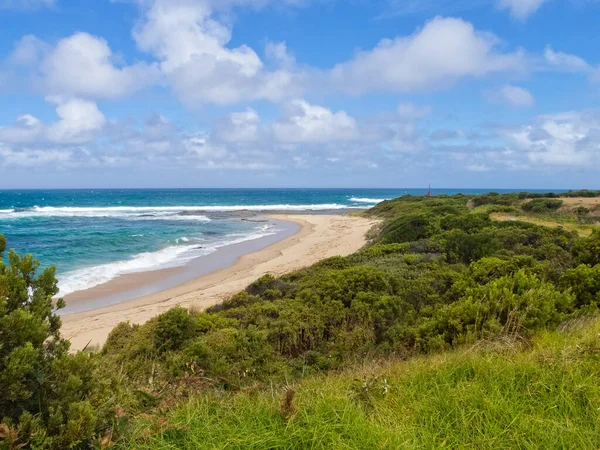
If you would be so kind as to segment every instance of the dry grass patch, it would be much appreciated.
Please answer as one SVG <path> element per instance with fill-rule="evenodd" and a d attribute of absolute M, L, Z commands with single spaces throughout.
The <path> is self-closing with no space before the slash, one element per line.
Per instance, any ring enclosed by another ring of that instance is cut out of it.
<path fill-rule="evenodd" d="M 519 215 L 519 216 L 508 215 L 501 213 L 491 213 L 491 218 L 496 221 L 519 221 L 531 223 L 537 225 L 553 228 L 563 228 L 567 230 L 576 232 L 583 237 L 587 237 L 591 235 L 594 229 L 600 228 L 598 225 L 583 225 L 574 223 L 553 221 L 549 219 L 543 219 L 536 217 Z"/>

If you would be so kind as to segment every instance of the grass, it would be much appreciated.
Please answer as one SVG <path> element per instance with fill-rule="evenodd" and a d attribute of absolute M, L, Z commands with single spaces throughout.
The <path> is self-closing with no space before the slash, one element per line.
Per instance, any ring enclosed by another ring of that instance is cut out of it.
<path fill-rule="evenodd" d="M 586 237 L 591 235 L 594 229 L 599 229 L 599 225 L 580 224 L 576 223 L 574 219 L 570 216 L 562 216 L 558 215 L 552 216 L 547 215 L 541 216 L 529 215 L 521 213 L 519 214 L 493 213 L 490 215 L 493 220 L 502 221 L 517 220 L 543 226 L 554 228 L 561 227 L 569 231 L 576 231 L 581 237 Z"/>
<path fill-rule="evenodd" d="M 596 317 L 571 323 L 561 331 L 541 333 L 531 342 L 496 342 L 401 362 L 375 363 L 343 373 L 309 378 L 294 387 L 297 393 L 292 403 L 281 400 L 286 397 L 284 387 L 271 387 L 269 383 L 241 392 L 210 391 L 196 396 L 178 407 L 159 411 L 135 421 L 129 438 L 117 446 L 123 449 L 354 449 L 451 448 L 509 449 L 520 448 L 563 448 L 598 449 L 600 443 L 600 319 Z M 390 386 L 387 395 L 381 395 L 384 378 Z M 362 380 L 372 380 L 368 390 L 362 390 Z"/>

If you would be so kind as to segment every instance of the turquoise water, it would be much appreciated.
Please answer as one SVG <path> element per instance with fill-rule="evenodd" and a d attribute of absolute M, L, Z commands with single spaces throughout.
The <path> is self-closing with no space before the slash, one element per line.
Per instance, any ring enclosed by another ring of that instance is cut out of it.
<path fill-rule="evenodd" d="M 218 248 L 233 243 L 256 239 L 277 233 L 277 229 L 265 225 L 239 220 L 246 210 L 254 212 L 273 210 L 296 211 L 325 211 L 370 207 L 383 200 L 408 194 L 423 195 L 427 190 L 387 189 L 286 189 L 163 190 L 60 190 L 0 191 L 0 234 L 6 235 L 8 246 L 22 253 L 31 253 L 45 266 L 56 265 L 62 295 L 102 284 L 122 274 L 179 266 L 195 258 L 212 253 Z M 489 190 L 447 190 L 436 190 L 435 194 L 482 193 Z"/>

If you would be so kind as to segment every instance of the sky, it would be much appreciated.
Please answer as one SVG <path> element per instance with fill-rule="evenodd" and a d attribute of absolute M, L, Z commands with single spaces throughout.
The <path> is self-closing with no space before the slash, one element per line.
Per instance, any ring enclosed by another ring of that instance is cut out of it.
<path fill-rule="evenodd" d="M 277 187 L 418 187 L 463 188 L 600 189 L 600 0 L 4 0 L 0 0 L 0 188 Z"/>

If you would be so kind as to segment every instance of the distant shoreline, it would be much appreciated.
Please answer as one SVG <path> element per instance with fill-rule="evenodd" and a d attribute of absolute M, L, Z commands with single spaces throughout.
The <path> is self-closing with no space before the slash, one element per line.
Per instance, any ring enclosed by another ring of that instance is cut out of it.
<path fill-rule="evenodd" d="M 62 335 L 71 341 L 73 350 L 83 349 L 87 344 L 102 345 L 111 331 L 119 322 L 143 323 L 155 316 L 177 305 L 202 309 L 220 303 L 266 273 L 281 275 L 313 264 L 327 257 L 350 254 L 361 248 L 366 242 L 365 234 L 378 222 L 371 219 L 335 214 L 287 214 L 265 215 L 268 220 L 276 222 L 284 228 L 284 233 L 226 247 L 221 251 L 198 260 L 204 267 L 194 267 L 200 275 L 182 282 L 185 270 L 173 269 L 140 273 L 122 277 L 102 287 L 80 292 L 66 297 L 69 306 L 63 312 Z M 142 294 L 133 300 L 124 301 L 125 297 L 133 292 Z M 142 292 L 150 286 L 152 292 Z"/>

